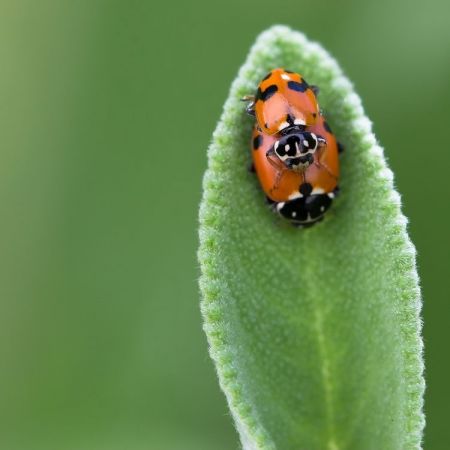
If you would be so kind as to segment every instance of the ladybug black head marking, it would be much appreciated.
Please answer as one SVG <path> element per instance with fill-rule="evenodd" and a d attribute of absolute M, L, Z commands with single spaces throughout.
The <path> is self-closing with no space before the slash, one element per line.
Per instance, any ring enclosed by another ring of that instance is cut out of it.
<path fill-rule="evenodd" d="M 291 170 L 302 170 L 312 164 L 316 150 L 322 145 L 326 144 L 326 140 L 312 132 L 300 132 L 282 136 L 274 145 L 274 152 L 283 163 Z"/>

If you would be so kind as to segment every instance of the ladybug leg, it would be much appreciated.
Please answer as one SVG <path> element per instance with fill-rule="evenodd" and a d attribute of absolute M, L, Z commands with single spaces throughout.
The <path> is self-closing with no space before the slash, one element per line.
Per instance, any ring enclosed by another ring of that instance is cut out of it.
<path fill-rule="evenodd" d="M 267 196 L 265 196 L 265 200 L 267 204 L 267 205 L 272 206 L 277 203 L 278 202 L 276 202 L 269 197 Z"/>
<path fill-rule="evenodd" d="M 276 155 L 275 151 L 273 147 L 271 147 L 266 153 L 266 157 L 268 161 L 272 166 L 273 167 L 278 170 L 282 170 L 285 166 L 283 162 Z"/>
<path fill-rule="evenodd" d="M 255 116 L 255 96 L 253 95 L 247 95 L 243 97 L 242 96 L 241 101 L 248 102 L 249 102 L 246 108 L 247 115 L 248 114 L 252 116 Z"/>
<path fill-rule="evenodd" d="M 322 158 L 324 157 L 325 151 L 327 147 L 326 140 L 319 136 L 317 136 L 319 140 L 318 146 L 316 151 L 317 155 L 317 159 L 314 160 L 314 165 L 315 163 L 316 167 L 321 168 L 323 163 Z"/>
<path fill-rule="evenodd" d="M 314 161 L 315 166 L 319 168 L 323 168 L 328 174 L 330 176 L 336 180 L 337 180 L 337 176 L 332 173 L 332 172 L 322 160 L 324 156 L 326 148 L 326 143 L 325 139 L 319 137 L 319 146 L 317 150 L 317 160 Z"/>
<path fill-rule="evenodd" d="M 280 185 L 281 179 L 284 174 L 286 170 L 282 169 L 277 172 L 277 176 L 276 176 L 274 184 L 271 190 L 271 192 L 278 189 L 279 185 Z"/>
<path fill-rule="evenodd" d="M 329 192 L 328 196 L 333 199 L 334 198 L 338 196 L 340 192 L 340 187 L 338 186 L 336 186 L 334 190 L 330 193 Z"/>
<path fill-rule="evenodd" d="M 283 163 L 276 155 L 274 150 L 272 146 L 268 151 L 267 150 L 266 157 L 268 161 L 277 171 L 277 173 L 274 184 L 271 190 L 272 191 L 278 189 L 281 179 L 284 174 L 287 170 L 286 166 Z"/>
<path fill-rule="evenodd" d="M 313 91 L 316 96 L 318 96 L 318 95 L 320 91 L 319 87 L 314 85 L 310 85 L 310 89 Z"/>

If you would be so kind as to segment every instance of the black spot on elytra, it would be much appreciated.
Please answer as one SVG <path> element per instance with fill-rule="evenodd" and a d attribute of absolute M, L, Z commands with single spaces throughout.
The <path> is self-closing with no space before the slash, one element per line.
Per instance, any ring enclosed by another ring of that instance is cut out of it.
<path fill-rule="evenodd" d="M 278 88 L 276 85 L 271 85 L 268 87 L 263 91 L 261 91 L 258 87 L 258 90 L 256 98 L 262 100 L 262 101 L 266 101 L 271 97 L 277 92 Z"/>
<path fill-rule="evenodd" d="M 312 114 L 313 118 L 316 118 L 317 117 L 317 113 L 313 112 Z"/>
<path fill-rule="evenodd" d="M 253 140 L 253 149 L 256 150 L 260 147 L 263 141 L 263 137 L 262 136 L 258 134 Z"/>
<path fill-rule="evenodd" d="M 288 88 L 295 91 L 300 92 L 304 92 L 307 90 L 308 86 L 309 85 L 305 82 L 300 83 L 295 81 L 288 81 Z"/>
<path fill-rule="evenodd" d="M 342 153 L 345 149 L 345 148 L 342 143 L 338 141 L 337 144 L 339 154 L 340 153 Z"/>
<path fill-rule="evenodd" d="M 332 131 L 327 121 L 324 121 L 323 125 L 326 131 L 330 133 L 332 133 Z"/>
<path fill-rule="evenodd" d="M 313 189 L 311 184 L 306 182 L 300 185 L 299 190 L 300 193 L 305 196 L 309 196 L 311 193 Z"/>

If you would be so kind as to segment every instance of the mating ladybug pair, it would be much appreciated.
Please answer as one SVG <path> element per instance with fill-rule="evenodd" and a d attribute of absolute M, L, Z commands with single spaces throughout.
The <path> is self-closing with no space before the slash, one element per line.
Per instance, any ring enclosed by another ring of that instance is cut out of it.
<path fill-rule="evenodd" d="M 248 101 L 247 112 L 256 118 L 252 138 L 253 165 L 271 208 L 296 226 L 307 227 L 319 222 L 329 208 L 338 191 L 339 161 L 338 155 L 342 148 L 336 140 L 320 110 L 317 100 L 318 88 L 308 84 L 301 75 L 281 68 L 273 69 L 260 83 L 255 96 L 244 96 L 243 101 Z"/>

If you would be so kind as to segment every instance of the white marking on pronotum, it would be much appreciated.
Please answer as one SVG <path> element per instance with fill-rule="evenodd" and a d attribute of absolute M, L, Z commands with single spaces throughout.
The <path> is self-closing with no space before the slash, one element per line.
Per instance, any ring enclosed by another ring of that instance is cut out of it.
<path fill-rule="evenodd" d="M 307 140 L 303 140 L 303 145 L 306 147 L 310 146 L 309 145 Z"/>
<path fill-rule="evenodd" d="M 298 192 L 295 192 L 291 194 L 288 197 L 289 200 L 292 200 L 303 197 L 303 195 L 302 194 Z"/>
<path fill-rule="evenodd" d="M 297 215 L 297 214 L 294 210 L 291 215 L 294 219 Z"/>
<path fill-rule="evenodd" d="M 285 122 L 280 123 L 279 128 L 278 126 L 278 130 L 282 130 L 290 125 L 289 124 L 289 123 L 285 121 Z"/>
<path fill-rule="evenodd" d="M 320 211 L 323 212 L 325 211 L 325 207 L 323 205 L 320 207 Z"/>
<path fill-rule="evenodd" d="M 323 194 L 325 192 L 323 188 L 314 188 L 311 193 L 312 195 L 315 194 Z"/>
<path fill-rule="evenodd" d="M 305 125 L 305 121 L 301 119 L 298 119 L 298 118 L 294 120 L 294 124 L 297 125 Z"/>
<path fill-rule="evenodd" d="M 285 80 L 289 80 L 291 79 L 289 75 L 284 73 L 282 75 L 281 73 L 281 78 Z"/>

